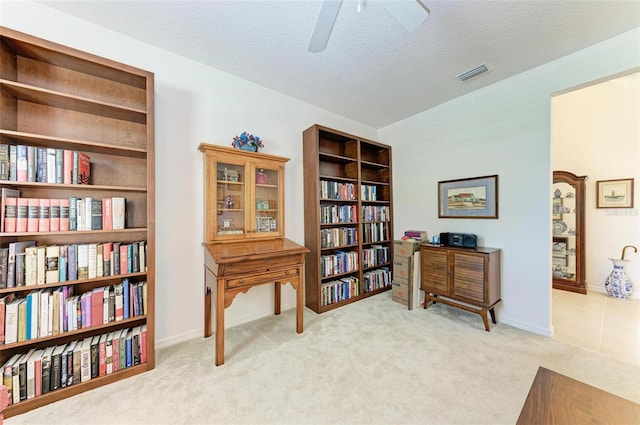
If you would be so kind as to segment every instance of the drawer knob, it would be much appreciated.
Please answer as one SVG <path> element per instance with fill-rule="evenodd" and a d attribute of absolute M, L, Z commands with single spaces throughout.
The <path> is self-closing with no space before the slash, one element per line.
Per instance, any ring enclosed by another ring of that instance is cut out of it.
<path fill-rule="evenodd" d="M 239 282 L 240 283 L 242 283 L 240 284 L 244 283 L 244 279 L 240 279 Z"/>
<path fill-rule="evenodd" d="M 290 273 L 289 269 L 288 271 L 287 269 L 285 272 L 285 275 L 289 275 Z"/>

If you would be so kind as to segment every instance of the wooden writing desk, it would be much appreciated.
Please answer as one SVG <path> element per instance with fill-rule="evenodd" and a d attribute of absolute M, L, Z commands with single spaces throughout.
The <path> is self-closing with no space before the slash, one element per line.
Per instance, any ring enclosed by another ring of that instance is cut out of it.
<path fill-rule="evenodd" d="M 274 314 L 279 315 L 281 311 L 281 284 L 290 283 L 297 292 L 296 305 L 296 333 L 303 333 L 303 275 L 304 258 L 309 249 L 284 238 L 271 240 L 256 240 L 228 243 L 205 244 L 205 337 L 212 336 L 211 317 L 212 293 L 215 298 L 216 332 L 216 366 L 224 364 L 224 309 L 230 306 L 237 293 L 246 292 L 254 286 L 275 283 L 275 293 Z"/>
<path fill-rule="evenodd" d="M 640 424 L 640 405 L 594 387 L 544 368 L 540 366 L 517 421 L 517 425 L 536 425 L 543 424 L 547 425 L 560 424 L 564 425 L 579 424 Z"/>

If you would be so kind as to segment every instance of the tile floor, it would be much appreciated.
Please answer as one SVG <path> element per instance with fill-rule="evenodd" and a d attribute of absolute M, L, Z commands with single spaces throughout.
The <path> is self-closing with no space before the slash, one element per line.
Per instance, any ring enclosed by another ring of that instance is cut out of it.
<path fill-rule="evenodd" d="M 555 339 L 585 348 L 640 367 L 640 299 L 618 300 L 601 293 L 592 291 L 586 295 L 552 289 L 552 321 Z"/>

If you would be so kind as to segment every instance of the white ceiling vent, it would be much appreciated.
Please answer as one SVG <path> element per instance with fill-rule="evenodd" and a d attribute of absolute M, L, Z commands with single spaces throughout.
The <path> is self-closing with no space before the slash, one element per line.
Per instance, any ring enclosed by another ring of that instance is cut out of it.
<path fill-rule="evenodd" d="M 463 82 L 465 82 L 473 78 L 485 73 L 489 71 L 488 67 L 483 64 L 479 66 L 461 74 L 456 77 L 458 79 Z"/>

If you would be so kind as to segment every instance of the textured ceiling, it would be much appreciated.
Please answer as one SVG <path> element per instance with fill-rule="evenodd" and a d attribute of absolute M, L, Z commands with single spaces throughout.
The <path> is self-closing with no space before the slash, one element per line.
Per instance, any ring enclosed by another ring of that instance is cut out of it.
<path fill-rule="evenodd" d="M 357 1 L 344 1 L 326 49 L 319 53 L 309 53 L 307 48 L 321 4 L 317 1 L 166 1 L 85 1 L 42 1 L 45 5 L 200 62 L 375 128 L 380 128 L 487 85 L 607 39 L 640 26 L 640 1 L 538 1 L 450 1 L 422 0 L 431 13 L 422 26 L 414 32 L 408 32 L 375 0 L 362 1 L 362 10 L 358 14 Z M 455 76 L 481 64 L 486 64 L 491 71 L 463 84 Z"/>

